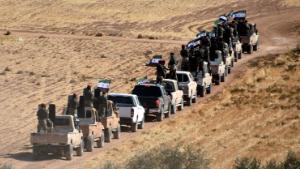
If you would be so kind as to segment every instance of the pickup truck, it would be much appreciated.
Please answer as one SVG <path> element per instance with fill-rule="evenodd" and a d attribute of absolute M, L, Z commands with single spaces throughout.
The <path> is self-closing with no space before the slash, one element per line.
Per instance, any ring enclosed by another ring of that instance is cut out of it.
<path fill-rule="evenodd" d="M 197 85 L 197 95 L 201 96 L 199 97 L 204 97 L 206 93 L 207 94 L 210 94 L 212 90 L 212 77 L 210 73 L 208 71 L 208 64 L 207 62 L 203 62 L 203 70 L 199 71 L 198 73 L 194 73 L 193 75 L 196 81 Z"/>
<path fill-rule="evenodd" d="M 257 51 L 258 47 L 259 35 L 256 29 L 256 26 L 251 24 L 251 26 L 250 24 L 251 30 L 245 34 L 240 34 L 240 40 L 242 44 L 242 51 L 245 52 L 245 51 L 250 54 L 254 53 L 253 52 L 253 51 Z"/>
<path fill-rule="evenodd" d="M 41 133 L 42 132 L 36 133 L 31 133 L 31 137 L 30 140 L 32 145 L 33 157 L 36 159 L 42 155 L 55 154 L 61 155 L 67 159 L 67 160 L 71 160 L 73 155 L 73 150 L 75 150 L 78 156 L 82 156 L 84 147 L 83 138 L 83 134 L 80 129 L 75 128 L 74 119 L 72 115 L 59 115 L 61 116 L 56 116 L 53 122 L 54 127 L 52 131 Z"/>
<path fill-rule="evenodd" d="M 242 45 L 240 41 L 239 41 L 237 38 L 233 40 L 233 45 L 234 57 L 234 61 L 237 62 L 237 60 L 242 58 Z"/>
<path fill-rule="evenodd" d="M 114 102 L 114 103 L 118 109 L 120 114 L 120 124 L 123 125 L 127 125 L 131 126 L 131 131 L 136 133 L 137 129 L 143 129 L 144 127 L 145 117 L 145 110 L 139 101 L 137 95 L 131 94 L 115 93 L 111 93 L 108 95 L 108 99 Z"/>
<path fill-rule="evenodd" d="M 179 90 L 180 88 L 183 92 L 183 94 L 185 101 L 186 101 L 188 106 L 190 106 L 193 104 L 191 103 L 196 103 L 197 99 L 197 84 L 194 80 L 194 78 L 190 72 L 186 71 L 178 71 L 176 72 L 179 85 Z"/>
<path fill-rule="evenodd" d="M 171 111 L 172 114 L 175 114 L 177 110 L 177 107 L 179 110 L 183 110 L 184 105 L 183 92 L 182 90 L 179 90 L 178 81 L 171 79 L 165 79 L 162 81 L 162 85 L 164 86 L 167 93 L 170 96 L 172 104 Z"/>
<path fill-rule="evenodd" d="M 222 54 L 221 51 L 217 50 L 216 53 L 217 56 L 215 60 L 211 61 L 210 64 L 211 69 L 213 78 L 212 81 L 217 85 L 221 84 L 220 83 L 220 82 L 224 82 L 225 81 L 225 77 L 226 67 L 224 63 L 222 58 Z"/>
<path fill-rule="evenodd" d="M 92 152 L 94 147 L 94 142 L 98 143 L 97 144 L 97 147 L 102 148 L 104 144 L 104 127 L 100 121 L 99 123 L 98 113 L 96 110 L 96 109 L 89 107 L 85 107 L 83 112 L 80 111 L 78 112 L 79 124 L 81 130 L 82 130 L 84 141 L 85 149 L 86 147 L 87 151 Z"/>
<path fill-rule="evenodd" d="M 171 108 L 171 100 L 169 96 L 167 94 L 163 86 L 159 84 L 143 83 L 144 84 L 140 84 L 136 85 L 132 91 L 132 95 L 133 94 L 137 95 L 140 102 L 143 106 L 145 110 L 145 115 L 154 114 L 156 117 L 157 121 L 162 121 L 164 117 L 168 118 L 170 116 Z"/>

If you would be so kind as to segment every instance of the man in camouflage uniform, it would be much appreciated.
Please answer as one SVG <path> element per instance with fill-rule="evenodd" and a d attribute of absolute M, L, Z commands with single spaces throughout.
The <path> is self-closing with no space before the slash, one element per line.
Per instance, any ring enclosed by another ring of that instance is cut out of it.
<path fill-rule="evenodd" d="M 84 100 L 86 108 L 87 107 L 93 107 L 93 101 L 94 97 L 91 89 L 91 85 L 88 85 L 83 91 Z"/>
<path fill-rule="evenodd" d="M 170 53 L 170 59 L 168 65 L 169 71 L 168 78 L 171 79 L 177 80 L 176 70 L 177 68 L 176 69 L 177 64 L 176 57 L 175 59 L 174 53 Z"/>
<path fill-rule="evenodd" d="M 104 90 L 102 93 L 97 100 L 98 100 L 98 113 L 100 118 L 107 117 L 107 94 Z"/>
<path fill-rule="evenodd" d="M 71 115 L 75 116 L 73 115 L 77 114 L 77 109 L 79 105 L 79 103 L 77 95 L 75 93 L 71 96 L 69 96 L 68 104 L 67 109 L 67 115 Z"/>
<path fill-rule="evenodd" d="M 157 63 L 156 70 L 156 82 L 160 84 L 162 81 L 162 80 L 166 78 L 166 71 L 167 69 L 164 65 L 164 61 L 160 61 L 158 65 Z"/>
<path fill-rule="evenodd" d="M 38 111 L 37 112 L 38 122 L 37 131 L 40 132 L 41 132 L 42 129 L 45 132 L 47 132 L 48 127 L 47 126 L 47 121 L 49 117 L 49 114 L 45 104 L 41 104 L 39 107 Z"/>

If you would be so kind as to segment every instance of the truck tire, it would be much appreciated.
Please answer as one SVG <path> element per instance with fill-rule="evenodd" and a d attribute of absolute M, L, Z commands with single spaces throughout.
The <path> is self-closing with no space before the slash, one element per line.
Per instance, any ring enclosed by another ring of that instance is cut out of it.
<path fill-rule="evenodd" d="M 195 93 L 194 98 L 192 98 L 192 103 L 196 103 L 197 101 L 197 93 L 196 95 Z"/>
<path fill-rule="evenodd" d="M 77 157 L 78 156 L 82 156 L 83 154 L 84 144 L 82 140 L 81 141 L 81 142 L 79 146 L 76 150 Z"/>
<path fill-rule="evenodd" d="M 220 85 L 221 80 L 221 76 L 219 74 L 218 76 L 215 80 L 215 84 L 218 85 Z"/>
<path fill-rule="evenodd" d="M 234 62 L 237 62 L 238 60 L 238 54 L 235 50 L 234 57 Z"/>
<path fill-rule="evenodd" d="M 212 90 L 212 84 L 210 84 L 208 88 L 206 90 L 207 94 L 210 94 Z"/>
<path fill-rule="evenodd" d="M 106 128 L 104 131 L 105 138 L 105 142 L 110 143 L 111 142 L 111 138 L 112 132 L 110 128 Z"/>
<path fill-rule="evenodd" d="M 117 130 L 113 133 L 114 135 L 114 139 L 119 139 L 120 138 L 121 130 L 120 123 L 116 129 Z"/>
<path fill-rule="evenodd" d="M 250 44 L 249 43 L 248 49 L 248 53 L 251 54 L 253 53 L 253 46 Z"/>
<path fill-rule="evenodd" d="M 257 51 L 258 49 L 258 44 L 257 42 L 254 46 L 253 44 L 253 51 Z"/>
<path fill-rule="evenodd" d="M 192 97 L 191 97 L 187 99 L 187 106 L 191 106 L 192 104 Z"/>
<path fill-rule="evenodd" d="M 178 108 L 179 111 L 182 111 L 184 108 L 184 104 L 183 97 L 180 105 Z"/>
<path fill-rule="evenodd" d="M 177 109 L 176 102 L 175 104 L 171 106 L 171 114 L 176 114 Z"/>
<path fill-rule="evenodd" d="M 204 97 L 205 95 L 205 90 L 204 86 L 201 86 L 199 89 L 199 93 L 200 97 Z"/>
<path fill-rule="evenodd" d="M 92 152 L 94 147 L 94 137 L 95 136 L 91 135 L 87 137 L 86 140 L 86 145 L 85 143 L 86 147 L 86 148 L 88 152 Z"/>
<path fill-rule="evenodd" d="M 156 117 L 157 121 L 162 121 L 164 117 L 164 114 L 162 110 L 161 111 L 157 113 Z"/>
<path fill-rule="evenodd" d="M 144 128 L 145 116 L 140 123 L 138 125 L 138 129 L 143 129 Z"/>
<path fill-rule="evenodd" d="M 242 52 L 238 53 L 238 59 L 241 59 L 242 57 Z"/>
<path fill-rule="evenodd" d="M 131 126 L 131 130 L 132 132 L 136 132 L 137 130 L 137 123 L 132 123 Z"/>
<path fill-rule="evenodd" d="M 231 64 L 231 68 L 235 67 L 234 66 L 234 61 L 232 59 Z"/>
<path fill-rule="evenodd" d="M 221 77 L 221 82 L 225 82 L 225 75 L 224 73 Z"/>
<path fill-rule="evenodd" d="M 102 148 L 104 145 L 104 135 L 103 130 L 101 134 L 101 135 L 97 142 L 97 146 L 98 148 Z"/>
<path fill-rule="evenodd" d="M 227 71 L 227 75 L 230 74 L 231 74 L 231 67 L 229 67 Z"/>
<path fill-rule="evenodd" d="M 72 160 L 73 156 L 73 146 L 71 145 L 67 145 L 65 149 L 65 155 L 67 160 Z"/>
<path fill-rule="evenodd" d="M 39 159 L 41 154 L 37 146 L 33 145 L 32 150 L 33 160 L 38 160 Z"/>
<path fill-rule="evenodd" d="M 170 117 L 171 113 L 171 109 L 172 105 L 170 104 L 168 107 L 167 113 L 165 113 L 165 117 L 168 118 Z"/>

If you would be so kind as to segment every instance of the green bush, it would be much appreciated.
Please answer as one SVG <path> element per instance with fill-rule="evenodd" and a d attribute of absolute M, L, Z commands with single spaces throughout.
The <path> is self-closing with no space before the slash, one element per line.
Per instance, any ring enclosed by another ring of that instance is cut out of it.
<path fill-rule="evenodd" d="M 289 152 L 286 158 L 283 162 L 277 162 L 273 160 L 269 161 L 263 166 L 261 165 L 260 161 L 254 158 L 253 159 L 247 158 L 238 159 L 236 160 L 233 168 L 236 169 L 300 169 L 300 159 L 296 157 L 295 153 L 291 152 Z"/>

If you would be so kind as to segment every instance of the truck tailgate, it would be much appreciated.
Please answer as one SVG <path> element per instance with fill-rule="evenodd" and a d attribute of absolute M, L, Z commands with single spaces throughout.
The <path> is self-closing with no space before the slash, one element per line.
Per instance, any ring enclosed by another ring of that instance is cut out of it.
<path fill-rule="evenodd" d="M 119 109 L 120 117 L 131 117 L 131 111 L 132 107 L 118 107 Z"/>
<path fill-rule="evenodd" d="M 158 98 L 159 99 L 160 98 L 152 97 L 138 97 L 140 102 L 145 109 L 150 108 L 157 108 L 157 106 L 155 102 Z"/>
<path fill-rule="evenodd" d="M 67 144 L 68 142 L 68 134 L 64 133 L 32 133 L 31 136 L 31 143 L 34 144 Z"/>

